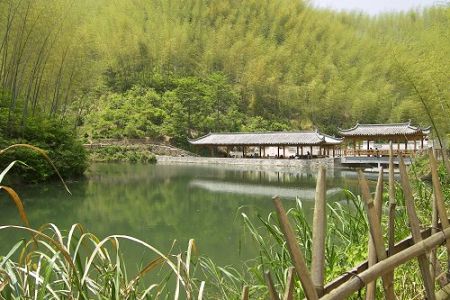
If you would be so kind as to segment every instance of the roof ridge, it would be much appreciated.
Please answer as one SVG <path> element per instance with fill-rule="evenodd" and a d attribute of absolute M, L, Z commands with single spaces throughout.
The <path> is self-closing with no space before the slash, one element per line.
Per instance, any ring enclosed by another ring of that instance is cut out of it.
<path fill-rule="evenodd" d="M 406 125 L 410 126 L 411 125 L 410 122 L 402 122 L 400 123 L 373 123 L 357 124 L 360 126 L 404 126 Z"/>
<path fill-rule="evenodd" d="M 348 129 L 337 128 L 341 132 L 348 132 L 356 129 L 359 127 L 374 127 L 393 126 L 398 126 L 396 127 L 402 126 L 413 127 L 416 129 L 420 128 L 419 127 L 415 127 L 411 125 L 411 121 L 407 121 L 409 122 L 390 123 L 361 123 L 357 122 L 356 125 Z"/>
<path fill-rule="evenodd" d="M 305 130 L 303 131 L 257 131 L 251 132 L 245 131 L 247 132 L 211 132 L 206 135 L 205 135 L 201 137 L 206 137 L 206 136 L 215 134 L 215 135 L 234 134 L 266 134 L 277 133 L 275 134 L 284 133 L 317 133 L 317 131 L 311 130 Z"/>

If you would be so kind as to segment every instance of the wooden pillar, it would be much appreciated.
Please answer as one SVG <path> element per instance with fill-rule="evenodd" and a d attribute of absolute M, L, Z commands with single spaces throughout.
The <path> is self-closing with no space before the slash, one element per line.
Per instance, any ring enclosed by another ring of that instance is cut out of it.
<path fill-rule="evenodd" d="M 245 159 L 245 146 L 242 146 L 243 159 L 244 157 Z"/>
<path fill-rule="evenodd" d="M 260 144 L 259 149 L 259 158 L 261 158 L 262 154 L 262 148 L 261 150 L 262 146 Z"/>
<path fill-rule="evenodd" d="M 332 156 L 335 157 L 335 146 L 333 146 L 332 152 Z"/>
<path fill-rule="evenodd" d="M 283 146 L 283 158 L 286 158 L 285 150 L 285 146 Z"/>
<path fill-rule="evenodd" d="M 360 141 L 358 141 L 358 156 L 360 156 L 360 153 L 362 144 L 362 140 Z"/>
<path fill-rule="evenodd" d="M 407 151 L 408 145 L 408 141 L 406 138 L 405 143 L 405 154 Z"/>
<path fill-rule="evenodd" d="M 356 140 L 353 140 L 353 156 L 356 156 Z"/>
<path fill-rule="evenodd" d="M 312 159 L 313 151 L 313 147 L 311 144 L 310 149 L 310 155 Z"/>
<path fill-rule="evenodd" d="M 421 148 L 423 151 L 424 145 L 424 136 L 422 136 L 421 141 Z"/>
<path fill-rule="evenodd" d="M 299 146 L 297 146 L 296 150 L 296 154 L 298 157 L 299 153 Z"/>
<path fill-rule="evenodd" d="M 277 154 L 279 159 L 280 155 L 280 147 L 278 144 L 277 149 L 277 153 L 279 154 Z"/>

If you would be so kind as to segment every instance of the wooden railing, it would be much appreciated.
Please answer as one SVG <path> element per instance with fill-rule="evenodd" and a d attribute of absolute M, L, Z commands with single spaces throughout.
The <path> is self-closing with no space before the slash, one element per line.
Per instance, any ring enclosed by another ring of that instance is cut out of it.
<path fill-rule="evenodd" d="M 344 149 L 343 154 L 344 152 L 344 156 L 367 156 L 374 157 L 389 156 L 389 150 L 375 150 L 359 149 L 361 150 L 355 149 Z M 403 149 L 399 149 L 401 150 L 393 150 L 393 155 L 396 156 L 400 155 L 405 156 L 417 155 L 418 154 L 424 153 L 425 149 L 419 149 L 413 150 L 409 149 L 405 150 Z"/>
<path fill-rule="evenodd" d="M 295 274 L 300 281 L 307 299 L 345 299 L 362 288 L 366 288 L 366 299 L 375 299 L 375 280 L 382 278 L 385 299 L 395 299 L 394 288 L 394 269 L 412 260 L 418 260 L 421 275 L 424 287 L 424 298 L 429 300 L 440 299 L 450 299 L 450 286 L 445 275 L 450 273 L 450 259 L 446 271 L 437 276 L 436 249 L 441 246 L 445 247 L 448 255 L 450 255 L 450 228 L 441 185 L 439 179 L 437 162 L 433 151 L 429 151 L 433 191 L 433 223 L 431 228 L 421 231 L 421 226 L 415 210 L 413 194 L 403 158 L 399 155 L 400 182 L 402 189 L 411 232 L 411 237 L 396 244 L 394 242 L 395 204 L 393 152 L 391 147 L 389 163 L 389 205 L 387 234 L 388 238 L 388 246 L 386 250 L 381 225 L 383 190 L 383 171 L 380 169 L 374 200 L 370 195 L 368 183 L 360 170 L 359 177 L 362 198 L 364 202 L 369 224 L 369 241 L 368 260 L 325 285 L 324 278 L 326 221 L 325 172 L 323 166 L 319 171 L 317 182 L 313 224 L 312 259 L 311 270 L 306 264 L 295 235 L 279 197 L 274 197 L 274 203 L 280 224 L 292 262 L 292 266 L 288 271 L 287 280 L 282 300 L 298 299 L 298 295 L 294 295 Z M 271 279 L 270 273 L 264 273 L 269 292 L 269 299 L 278 300 L 279 296 Z M 249 299 L 248 292 L 248 287 L 244 287 L 241 299 Z M 436 277 L 440 279 L 440 289 L 436 291 L 435 286 Z"/>

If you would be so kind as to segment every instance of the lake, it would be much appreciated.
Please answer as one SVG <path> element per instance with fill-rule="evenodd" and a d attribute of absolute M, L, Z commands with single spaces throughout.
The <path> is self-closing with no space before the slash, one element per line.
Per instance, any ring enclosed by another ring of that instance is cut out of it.
<path fill-rule="evenodd" d="M 101 238 L 111 234 L 126 234 L 142 239 L 164 252 L 168 252 L 176 239 L 179 249 L 186 250 L 189 238 L 195 239 L 199 253 L 210 257 L 220 265 L 235 265 L 254 256 L 257 252 L 254 244 L 243 228 L 241 213 L 245 213 L 259 226 L 257 219 L 258 214 L 266 218 L 269 213 L 274 210 L 271 198 L 275 195 L 280 195 L 286 208 L 294 206 L 296 196 L 302 200 L 307 214 L 312 219 L 313 200 L 315 187 L 315 174 L 250 170 L 219 166 L 181 165 L 105 164 L 93 164 L 83 180 L 68 183 L 73 195 L 67 194 L 60 183 L 20 187 L 18 191 L 24 202 L 32 227 L 38 227 L 48 222 L 55 223 L 60 229 L 69 229 L 72 224 L 80 223 L 87 229 Z M 357 184 L 356 173 L 336 170 L 327 176 L 327 201 L 340 201 L 345 199 L 342 188 L 355 190 Z M 0 207 L 0 216 L 1 224 L 21 224 L 16 208 L 2 193 Z M 11 231 L 0 232 L 0 247 L 2 254 L 21 238 L 17 232 Z M 131 256 L 139 262 L 142 257 L 142 249 L 131 249 Z"/>

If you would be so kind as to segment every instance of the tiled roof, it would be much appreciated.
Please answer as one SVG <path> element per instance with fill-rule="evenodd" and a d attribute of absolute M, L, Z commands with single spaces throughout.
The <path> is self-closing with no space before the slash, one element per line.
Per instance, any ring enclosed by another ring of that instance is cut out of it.
<path fill-rule="evenodd" d="M 406 123 L 378 124 L 360 124 L 358 123 L 352 128 L 344 130 L 342 128 L 339 132 L 343 137 L 350 136 L 381 136 L 404 135 L 429 134 L 430 130 L 430 127 L 424 128 L 413 126 L 408 122 Z"/>
<path fill-rule="evenodd" d="M 327 142 L 325 136 L 315 131 L 310 131 L 308 132 L 276 132 L 254 133 L 246 132 L 248 133 L 210 133 L 204 136 L 194 140 L 189 140 L 190 143 L 194 145 L 269 145 L 313 145 L 326 144 Z M 326 136 L 330 142 L 333 138 L 335 143 L 339 143 L 341 140 Z"/>

